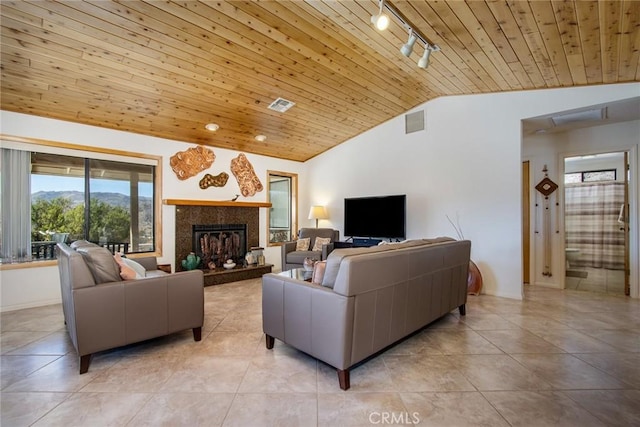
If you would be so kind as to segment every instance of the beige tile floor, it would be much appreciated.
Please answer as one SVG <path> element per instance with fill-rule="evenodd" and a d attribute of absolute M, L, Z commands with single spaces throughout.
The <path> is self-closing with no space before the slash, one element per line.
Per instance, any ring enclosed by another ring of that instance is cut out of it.
<path fill-rule="evenodd" d="M 334 369 L 277 341 L 274 350 L 266 350 L 262 333 L 260 280 L 250 280 L 206 288 L 203 341 L 194 342 L 190 331 L 94 355 L 88 374 L 79 375 L 77 357 L 64 329 L 60 304 L 1 314 L 1 426 L 13 426 L 315 426 L 427 425 L 431 426 L 640 426 L 640 301 L 598 293 L 527 287 L 524 302 L 488 296 L 469 296 L 466 318 L 454 311 L 416 335 L 351 371 L 351 390 L 340 391 Z"/>
<path fill-rule="evenodd" d="M 606 293 L 623 296 L 624 294 L 624 270 L 615 270 L 586 267 L 573 269 L 576 271 L 586 273 L 586 277 L 565 277 L 565 287 L 568 289 L 595 292 Z"/>

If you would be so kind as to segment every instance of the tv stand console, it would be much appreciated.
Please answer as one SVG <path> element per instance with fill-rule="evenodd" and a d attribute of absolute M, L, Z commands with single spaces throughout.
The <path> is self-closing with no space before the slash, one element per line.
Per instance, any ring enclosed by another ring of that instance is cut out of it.
<path fill-rule="evenodd" d="M 341 248 L 364 247 L 369 247 L 378 245 L 382 241 L 381 239 L 367 238 L 352 238 L 351 241 L 334 242 L 334 248 L 337 249 Z"/>

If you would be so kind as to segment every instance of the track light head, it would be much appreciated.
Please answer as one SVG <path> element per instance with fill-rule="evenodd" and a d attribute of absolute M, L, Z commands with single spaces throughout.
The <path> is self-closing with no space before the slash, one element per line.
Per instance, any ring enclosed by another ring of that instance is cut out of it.
<path fill-rule="evenodd" d="M 387 29 L 389 25 L 390 21 L 389 17 L 383 12 L 384 4 L 384 0 L 379 0 L 379 14 L 371 16 L 371 22 L 379 31 L 383 31 Z"/>
<path fill-rule="evenodd" d="M 411 31 L 407 43 L 402 46 L 400 50 L 400 51 L 404 56 L 408 57 L 412 54 L 413 48 L 417 40 L 417 38 L 415 34 Z"/>
<path fill-rule="evenodd" d="M 423 69 L 427 68 L 429 64 L 429 60 L 431 52 L 431 46 L 426 46 L 425 49 L 423 56 L 419 59 L 418 64 L 417 62 L 418 67 Z"/>
<path fill-rule="evenodd" d="M 389 18 L 386 14 L 382 13 L 378 14 L 371 17 L 371 21 L 378 30 L 383 31 L 387 29 L 390 22 Z"/>

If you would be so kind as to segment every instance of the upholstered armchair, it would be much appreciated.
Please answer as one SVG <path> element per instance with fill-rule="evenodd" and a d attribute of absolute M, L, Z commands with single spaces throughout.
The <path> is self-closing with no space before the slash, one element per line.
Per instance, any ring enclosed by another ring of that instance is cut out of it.
<path fill-rule="evenodd" d="M 296 268 L 302 268 L 304 260 L 307 257 L 319 260 L 325 260 L 334 247 L 333 243 L 339 240 L 339 231 L 328 228 L 301 228 L 298 234 L 298 239 L 295 241 L 285 242 L 281 247 L 281 253 L 282 271 L 290 270 Z M 316 246 L 316 239 L 323 239 L 318 241 Z"/>

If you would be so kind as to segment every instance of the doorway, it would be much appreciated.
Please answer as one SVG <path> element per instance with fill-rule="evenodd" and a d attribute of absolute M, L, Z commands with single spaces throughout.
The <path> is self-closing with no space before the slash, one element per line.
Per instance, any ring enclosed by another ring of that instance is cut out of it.
<path fill-rule="evenodd" d="M 619 295 L 630 295 L 629 242 L 629 153 L 624 151 L 564 158 L 564 233 L 566 266 L 565 273 L 565 288 Z"/>

